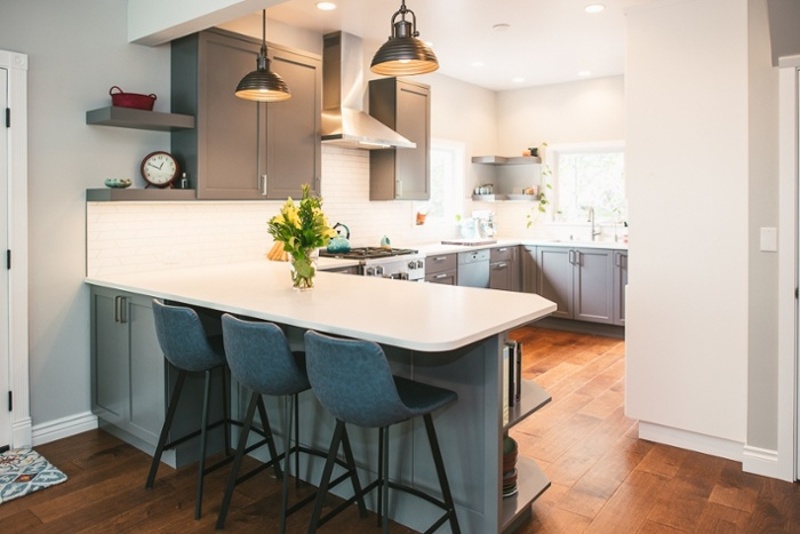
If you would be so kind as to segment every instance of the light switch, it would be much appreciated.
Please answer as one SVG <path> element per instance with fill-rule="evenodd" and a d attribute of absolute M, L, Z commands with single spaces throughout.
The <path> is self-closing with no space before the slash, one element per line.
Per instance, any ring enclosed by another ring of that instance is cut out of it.
<path fill-rule="evenodd" d="M 762 227 L 760 230 L 760 250 L 763 252 L 777 252 L 778 248 L 777 243 L 777 229 L 773 227 Z"/>

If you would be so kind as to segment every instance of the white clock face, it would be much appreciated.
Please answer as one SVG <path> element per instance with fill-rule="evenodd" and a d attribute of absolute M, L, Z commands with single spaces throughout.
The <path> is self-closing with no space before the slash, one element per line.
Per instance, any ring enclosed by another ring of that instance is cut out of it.
<path fill-rule="evenodd" d="M 177 175 L 177 165 L 175 159 L 169 155 L 164 153 L 155 153 L 149 157 L 143 162 L 142 169 L 143 175 L 146 180 L 155 185 L 163 185 L 168 183 Z"/>

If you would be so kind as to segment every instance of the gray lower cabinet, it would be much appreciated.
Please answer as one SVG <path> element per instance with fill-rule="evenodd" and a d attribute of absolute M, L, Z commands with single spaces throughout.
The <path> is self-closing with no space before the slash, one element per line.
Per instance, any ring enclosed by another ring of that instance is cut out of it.
<path fill-rule="evenodd" d="M 456 285 L 457 281 L 457 254 L 443 254 L 427 256 L 425 260 L 425 280 L 426 282 L 450 285 Z"/>
<path fill-rule="evenodd" d="M 237 84 L 245 74 L 254 70 L 261 45 L 260 40 L 225 31 L 214 29 L 190 35 L 171 42 L 171 106 L 173 112 L 196 115 L 196 128 L 171 132 L 172 150 L 187 173 L 199 199 L 284 199 L 288 196 L 299 197 L 302 184 L 310 184 L 312 191 L 319 192 L 321 171 L 321 58 L 317 55 L 273 45 L 267 46 L 272 69 L 284 78 L 293 96 L 287 101 L 263 104 L 241 99 L 233 95 Z"/>
<path fill-rule="evenodd" d="M 113 425 L 147 443 L 156 444 L 163 420 L 165 397 L 164 385 L 165 371 L 164 360 L 157 342 L 150 300 L 144 297 L 102 288 L 93 288 L 91 293 L 92 303 L 92 405 L 94 413 L 102 420 Z"/>
<path fill-rule="evenodd" d="M 614 324 L 614 251 L 609 249 L 554 247 L 537 247 L 537 293 L 555 302 L 559 308 L 552 316 L 608 324 Z"/>
<path fill-rule="evenodd" d="M 537 246 L 524 245 L 519 247 L 520 264 L 521 272 L 521 291 L 528 293 L 538 293 L 537 279 L 538 275 L 537 258 Z"/>
<path fill-rule="evenodd" d="M 177 377 L 177 371 L 166 362 L 157 340 L 154 323 L 151 297 L 91 286 L 91 395 L 92 411 L 98 418 L 101 427 L 149 454 L 154 452 L 166 413 L 167 403 Z M 202 398 L 202 376 L 192 376 L 187 379 L 181 403 L 177 412 L 171 439 L 182 436 L 199 427 Z M 165 452 L 163 460 L 174 468 L 196 460 L 196 442 L 190 441 L 173 450 Z M 214 417 L 220 416 L 221 395 L 212 402 Z M 214 435 L 210 442 L 210 451 L 219 448 L 220 435 Z M 215 392 L 221 394 L 221 387 Z"/>
<path fill-rule="evenodd" d="M 520 291 L 521 287 L 520 262 L 518 250 L 518 246 L 506 246 L 504 247 L 495 247 L 490 250 L 490 278 L 489 287 L 492 289 L 498 289 L 512 291 Z"/>
<path fill-rule="evenodd" d="M 614 325 L 625 325 L 625 292 L 628 279 L 628 252 L 617 250 L 614 254 Z"/>
<path fill-rule="evenodd" d="M 416 144 L 416 148 L 387 149 L 370 151 L 370 200 L 426 200 L 430 198 L 430 131 L 431 111 L 430 86 L 416 82 L 395 78 L 382 78 L 369 81 L 369 114 Z"/>

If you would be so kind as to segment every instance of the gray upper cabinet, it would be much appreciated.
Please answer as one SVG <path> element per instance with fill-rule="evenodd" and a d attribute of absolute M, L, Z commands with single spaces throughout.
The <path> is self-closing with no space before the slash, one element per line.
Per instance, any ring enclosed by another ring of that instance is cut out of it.
<path fill-rule="evenodd" d="M 430 87 L 424 84 L 396 78 L 383 78 L 369 81 L 369 106 L 370 114 L 381 122 L 416 144 L 416 148 L 412 149 L 407 148 L 376 150 L 370 151 L 370 200 L 426 200 L 430 198 L 430 118 L 431 114 L 430 95 Z"/>
<path fill-rule="evenodd" d="M 216 29 L 197 33 L 172 42 L 172 112 L 196 115 L 196 129 L 173 131 L 171 135 L 172 150 L 179 159 L 200 199 L 283 199 L 290 195 L 299 196 L 302 184 L 309 183 L 314 191 L 319 191 L 321 168 L 320 125 L 321 115 L 321 57 L 271 44 L 268 48 L 272 69 L 283 77 L 292 92 L 292 98 L 286 101 L 266 104 L 242 100 L 234 95 L 235 86 L 243 76 L 256 68 L 256 59 L 260 49 L 260 40 Z"/>

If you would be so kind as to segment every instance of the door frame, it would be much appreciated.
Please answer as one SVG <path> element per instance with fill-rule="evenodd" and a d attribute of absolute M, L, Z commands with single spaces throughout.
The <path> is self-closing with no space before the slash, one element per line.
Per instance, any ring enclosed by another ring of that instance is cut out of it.
<path fill-rule="evenodd" d="M 27 87 L 28 55 L 0 49 L 0 64 L 8 70 L 8 106 L 11 110 L 11 126 L 8 131 L 8 200 L 9 248 L 12 252 L 9 274 L 9 386 L 14 395 L 10 412 L 11 420 L 10 447 L 15 448 L 32 446 L 32 423 L 30 415 L 29 374 L 28 240 L 27 147 L 28 142 Z M 0 409 L 6 409 L 7 392 L 1 392 Z"/>

